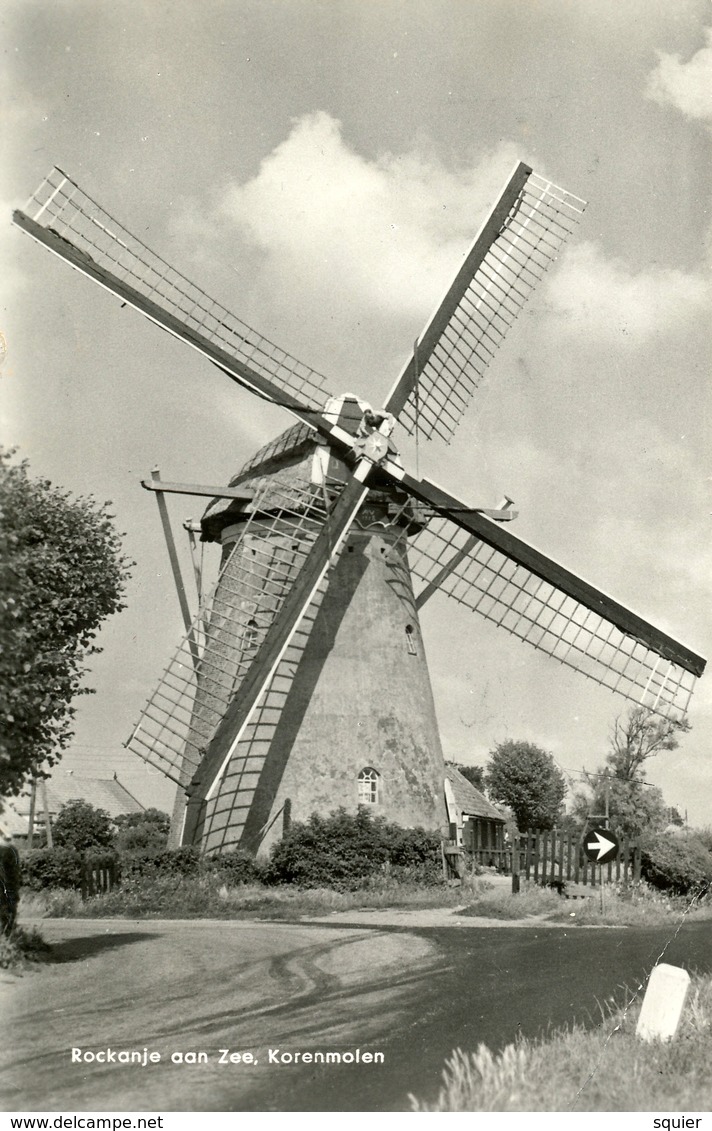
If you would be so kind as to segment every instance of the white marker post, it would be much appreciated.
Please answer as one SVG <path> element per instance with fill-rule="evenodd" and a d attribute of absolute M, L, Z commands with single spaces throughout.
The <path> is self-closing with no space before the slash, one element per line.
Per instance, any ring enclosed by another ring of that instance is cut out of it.
<path fill-rule="evenodd" d="M 653 968 L 647 986 L 635 1034 L 644 1041 L 671 1040 L 676 1034 L 690 983 L 690 976 L 686 970 L 662 963 Z"/>

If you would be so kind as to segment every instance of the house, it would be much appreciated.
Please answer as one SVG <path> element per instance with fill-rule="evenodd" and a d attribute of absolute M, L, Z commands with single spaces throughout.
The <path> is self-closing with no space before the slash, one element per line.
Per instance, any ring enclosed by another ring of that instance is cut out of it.
<path fill-rule="evenodd" d="M 445 795 L 452 840 L 468 852 L 477 854 L 478 862 L 493 866 L 497 864 L 499 855 L 505 848 L 504 840 L 506 821 L 504 814 L 489 802 L 486 797 L 451 764 L 446 763 Z"/>
<path fill-rule="evenodd" d="M 36 791 L 34 825 L 35 832 L 40 833 L 45 828 L 45 806 L 44 793 L 46 788 L 46 801 L 50 822 L 56 817 L 63 805 L 71 801 L 80 800 L 87 802 L 96 808 L 104 810 L 112 818 L 125 814 L 144 811 L 145 807 L 122 784 L 115 773 L 110 778 L 86 777 L 59 768 L 46 783 L 46 787 L 39 783 Z M 5 803 L 5 807 L 0 815 L 0 832 L 21 844 L 27 842 L 32 790 L 28 788 L 24 794 Z"/>

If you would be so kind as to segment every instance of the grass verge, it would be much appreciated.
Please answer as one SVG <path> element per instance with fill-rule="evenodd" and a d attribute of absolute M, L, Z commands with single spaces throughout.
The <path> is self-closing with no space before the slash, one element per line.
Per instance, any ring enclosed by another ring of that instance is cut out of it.
<path fill-rule="evenodd" d="M 442 1089 L 432 1106 L 411 1096 L 412 1111 L 712 1111 L 712 1078 L 709 1071 L 712 1024 L 712 977 L 694 977 L 678 1033 L 674 1041 L 643 1043 L 634 1034 L 641 1003 L 609 1015 L 598 1030 L 575 1029 L 538 1042 L 522 1040 L 494 1054 L 483 1044 L 474 1053 L 455 1050 L 444 1068 Z"/>
<path fill-rule="evenodd" d="M 226 885 L 211 877 L 185 877 L 169 876 L 131 881 L 113 891 L 82 902 L 79 893 L 67 890 L 28 892 L 22 896 L 21 912 L 24 917 L 140 917 L 185 918 L 195 917 L 292 919 L 358 909 L 399 908 L 428 908 L 461 906 L 464 897 L 471 899 L 486 882 L 474 876 L 465 889 L 384 881 L 355 891 L 337 891 L 326 888 L 301 889 L 295 886 Z"/>
<path fill-rule="evenodd" d="M 679 921 L 682 915 L 689 914 L 699 918 L 712 917 L 712 904 L 709 897 L 699 900 L 671 896 L 654 890 L 644 883 L 627 888 L 612 885 L 604 885 L 602 906 L 600 888 L 590 889 L 592 894 L 580 899 L 564 899 L 554 890 L 533 885 L 524 887 L 516 896 L 506 889 L 480 892 L 460 914 L 466 916 L 494 918 L 513 920 L 531 917 L 581 926 L 656 926 Z"/>
<path fill-rule="evenodd" d="M 708 898 L 702 905 L 685 899 L 665 896 L 642 884 L 633 889 L 617 889 L 612 884 L 605 889 L 603 911 L 598 888 L 591 897 L 573 900 L 562 899 L 555 891 L 531 885 L 513 896 L 507 887 L 496 886 L 485 876 L 469 876 L 462 886 L 428 885 L 382 878 L 354 891 L 339 891 L 328 888 L 301 888 L 296 885 L 226 884 L 216 876 L 162 876 L 129 878 L 121 887 L 83 902 L 78 892 L 71 890 L 50 890 L 23 893 L 21 908 L 23 918 L 84 918 L 107 917 L 170 918 L 239 918 L 298 919 L 354 910 L 458 908 L 458 918 L 466 916 L 505 920 L 543 920 L 570 925 L 657 926 L 679 921 L 681 914 L 691 914 L 697 918 L 712 916 L 712 904 Z"/>

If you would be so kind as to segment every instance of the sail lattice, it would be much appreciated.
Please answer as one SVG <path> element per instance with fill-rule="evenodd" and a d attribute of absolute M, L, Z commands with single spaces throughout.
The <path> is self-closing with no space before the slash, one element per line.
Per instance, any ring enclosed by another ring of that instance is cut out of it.
<path fill-rule="evenodd" d="M 416 597 L 435 588 L 529 644 L 624 697 L 670 718 L 686 714 L 697 675 L 666 655 L 664 647 L 659 649 L 616 626 L 600 612 L 588 607 L 555 585 L 445 518 L 436 517 L 416 536 L 408 552 L 413 577 L 423 583 L 416 591 Z"/>
<path fill-rule="evenodd" d="M 190 330 L 199 349 L 200 340 L 207 341 L 282 389 L 298 397 L 306 406 L 315 401 L 320 406 L 324 401 L 326 380 L 323 375 L 300 362 L 243 322 L 159 257 L 119 223 L 61 170 L 55 167 L 26 204 L 25 213 L 32 223 L 45 230 L 49 238 L 42 241 L 52 250 L 130 303 L 134 294 L 140 297 L 136 307 L 151 318 L 158 313 L 176 321 L 176 327 Z M 33 235 L 32 227 L 21 225 Z"/>
<path fill-rule="evenodd" d="M 259 648 L 328 516 L 328 495 L 310 486 L 280 486 L 278 496 L 268 482 L 253 498 L 251 512 L 222 570 L 216 586 L 174 654 L 125 746 L 178 784 L 185 785 L 191 780 L 215 731 L 257 655 Z M 252 727 L 266 719 L 264 704 Z"/>
<path fill-rule="evenodd" d="M 476 256 L 473 262 L 474 272 L 453 311 L 447 295 L 442 305 L 446 318 L 435 338 L 431 324 L 411 364 L 414 384 L 399 417 L 399 423 L 409 431 L 427 439 L 439 438 L 449 442 L 507 332 L 543 275 L 556 258 L 566 238 L 572 233 L 585 208 L 585 202 L 536 174 L 531 172 L 483 258 Z"/>

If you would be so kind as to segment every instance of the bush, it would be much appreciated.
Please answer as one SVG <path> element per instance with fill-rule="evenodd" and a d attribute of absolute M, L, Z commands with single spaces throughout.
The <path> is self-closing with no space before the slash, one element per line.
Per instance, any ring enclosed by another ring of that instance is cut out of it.
<path fill-rule="evenodd" d="M 39 891 L 44 889 L 69 888 L 81 888 L 82 854 L 70 848 L 59 847 L 50 849 L 29 850 L 21 856 L 23 885 L 31 890 Z"/>
<path fill-rule="evenodd" d="M 201 862 L 201 872 L 214 875 L 227 885 L 232 886 L 242 884 L 253 884 L 263 882 L 267 866 L 262 862 L 258 861 L 248 853 L 241 849 L 237 849 L 220 855 L 214 855 L 203 858 Z"/>
<path fill-rule="evenodd" d="M 166 850 L 170 825 L 170 818 L 168 814 L 153 807 L 140 812 L 120 815 L 115 818 L 114 823 L 117 829 L 116 846 L 121 853 L 144 854 L 158 853 Z"/>
<path fill-rule="evenodd" d="M 38 931 L 34 928 L 30 929 L 16 928 L 11 935 L 0 938 L 0 969 L 6 969 L 15 972 L 20 972 L 27 967 L 27 963 L 36 963 L 48 960 L 51 953 L 51 948 Z"/>
<path fill-rule="evenodd" d="M 654 887 L 678 894 L 695 894 L 705 891 L 712 882 L 712 855 L 702 840 L 695 836 L 662 833 L 645 841 L 642 846 L 641 865 L 643 878 Z"/>
<path fill-rule="evenodd" d="M 161 876 L 194 876 L 198 874 L 201 862 L 198 850 L 193 847 L 182 847 L 176 849 L 159 852 L 139 853 L 127 853 L 121 856 L 121 877 L 125 879 L 143 876 L 150 878 Z"/>
<path fill-rule="evenodd" d="M 23 885 L 30 890 L 39 891 L 50 889 L 82 889 L 82 869 L 86 863 L 106 864 L 111 863 L 117 864 L 116 853 L 108 852 L 81 853 L 70 848 L 58 847 L 50 849 L 31 850 L 24 853 L 21 859 Z"/>
<path fill-rule="evenodd" d="M 374 877 L 384 875 L 394 865 L 409 871 L 411 880 L 413 870 L 427 871 L 438 865 L 439 836 L 421 829 L 405 830 L 379 816 L 374 818 L 365 807 L 360 807 L 354 816 L 342 808 L 326 817 L 314 814 L 305 822 L 295 822 L 284 837 L 272 850 L 265 872 L 266 882 L 277 884 L 291 883 L 303 887 L 330 887 L 339 890 L 351 890 L 363 886 Z"/>
<path fill-rule="evenodd" d="M 57 846 L 71 849 L 80 852 L 95 848 L 104 849 L 113 847 L 115 836 L 114 829 L 108 813 L 82 800 L 73 800 L 63 805 L 53 824 L 53 835 Z"/>

